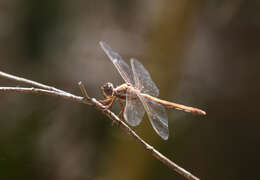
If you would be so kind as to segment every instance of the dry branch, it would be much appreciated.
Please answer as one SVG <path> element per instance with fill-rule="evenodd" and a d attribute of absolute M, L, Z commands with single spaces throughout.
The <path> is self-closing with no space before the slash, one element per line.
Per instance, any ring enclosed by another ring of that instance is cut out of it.
<path fill-rule="evenodd" d="M 160 161 L 167 166 L 172 170 L 178 173 L 184 177 L 190 180 L 200 180 L 198 178 L 176 164 L 162 154 L 153 147 L 146 142 L 131 129 L 130 127 L 111 111 L 107 109 L 99 102 L 94 98 L 89 97 L 85 88 L 81 82 L 79 82 L 79 86 L 82 93 L 83 97 L 75 95 L 59 89 L 49 86 L 33 81 L 23 78 L 8 74 L 0 71 L 0 76 L 4 78 L 27 84 L 34 87 L 29 88 L 23 87 L 0 87 L 0 93 L 24 93 L 44 95 L 52 96 L 61 98 L 79 103 L 93 105 L 94 107 L 102 112 L 115 123 L 128 134 L 135 139 L 135 141 L 142 145 L 147 152 L 151 153 L 151 155 L 155 157 Z"/>

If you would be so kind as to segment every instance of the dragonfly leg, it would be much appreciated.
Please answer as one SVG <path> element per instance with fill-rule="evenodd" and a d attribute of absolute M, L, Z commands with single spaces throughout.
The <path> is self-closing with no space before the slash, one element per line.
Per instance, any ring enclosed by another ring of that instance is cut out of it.
<path fill-rule="evenodd" d="M 123 119 L 123 113 L 125 108 L 123 103 L 122 102 L 118 97 L 117 100 L 118 101 L 121 108 L 121 110 L 119 114 L 118 115 L 120 119 Z M 116 124 L 118 128 L 119 126 L 120 128 L 120 123 L 115 123 L 113 120 L 112 125 Z M 115 99 L 116 99 L 116 98 L 115 97 Z"/>
<path fill-rule="evenodd" d="M 121 110 L 118 116 L 122 118 L 123 120 L 123 115 L 125 108 L 125 107 L 121 100 L 119 98 L 118 100 L 119 104 L 121 108 Z"/>
<path fill-rule="evenodd" d="M 107 98 L 103 100 L 98 100 L 99 102 L 106 105 L 110 103 L 112 101 L 112 97 L 108 97 L 110 98 Z"/>
<path fill-rule="evenodd" d="M 102 110 L 105 111 L 111 108 L 114 103 L 116 99 L 116 97 L 112 97 L 110 98 L 109 98 L 105 100 L 104 99 L 104 103 L 108 103 L 108 104 L 104 106 L 106 107 Z"/>

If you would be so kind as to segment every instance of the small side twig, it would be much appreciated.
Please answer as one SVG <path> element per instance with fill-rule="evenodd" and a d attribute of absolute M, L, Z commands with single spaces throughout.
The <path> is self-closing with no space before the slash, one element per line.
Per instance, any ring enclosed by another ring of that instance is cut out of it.
<path fill-rule="evenodd" d="M 79 103 L 94 105 L 96 109 L 100 110 L 102 112 L 115 123 L 119 124 L 119 126 L 137 142 L 143 146 L 145 150 L 160 161 L 167 166 L 172 170 L 178 173 L 184 177 L 190 180 L 198 180 L 200 179 L 176 164 L 166 157 L 153 147 L 146 142 L 139 136 L 124 122 L 110 110 L 104 108 L 103 104 L 102 104 L 95 99 L 89 97 L 86 90 L 84 86 L 81 82 L 78 83 L 82 93 L 84 97 L 78 96 L 59 89 L 29 80 L 8 74 L 0 71 L 0 76 L 9 79 L 25 83 L 29 85 L 35 86 L 40 88 L 31 87 L 33 88 L 19 87 L 0 87 L 0 93 L 14 93 L 12 92 L 21 93 L 26 93 L 44 95 L 53 96 L 61 98 Z"/>
<path fill-rule="evenodd" d="M 88 98 L 86 99 L 90 99 L 90 98 L 87 92 L 85 87 L 81 81 L 79 82 L 78 83 L 78 84 L 82 93 L 83 97 Z"/>

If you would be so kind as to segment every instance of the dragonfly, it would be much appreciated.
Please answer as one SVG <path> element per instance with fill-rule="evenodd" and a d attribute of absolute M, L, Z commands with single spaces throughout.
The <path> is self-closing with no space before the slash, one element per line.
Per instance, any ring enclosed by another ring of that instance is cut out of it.
<path fill-rule="evenodd" d="M 200 109 L 183 105 L 168 101 L 158 98 L 159 94 L 159 90 L 153 81 L 149 73 L 141 63 L 137 59 L 133 58 L 130 59 L 130 63 L 131 67 L 123 60 L 121 56 L 110 47 L 106 42 L 100 41 L 100 45 L 103 50 L 108 57 L 112 62 L 126 83 L 124 83 L 114 88 L 113 84 L 109 82 L 105 84 L 101 87 L 102 93 L 106 99 L 101 102 L 106 103 L 106 109 L 110 108 L 116 100 L 120 103 L 122 110 L 119 114 L 123 115 L 124 118 L 129 125 L 134 126 L 139 125 L 143 118 L 146 111 L 153 128 L 156 132 L 162 139 L 167 140 L 169 136 L 168 123 L 168 117 L 165 108 L 172 108 L 183 111 L 191 113 L 197 115 L 206 115 L 206 112 Z M 126 101 L 124 106 L 123 101 Z"/>

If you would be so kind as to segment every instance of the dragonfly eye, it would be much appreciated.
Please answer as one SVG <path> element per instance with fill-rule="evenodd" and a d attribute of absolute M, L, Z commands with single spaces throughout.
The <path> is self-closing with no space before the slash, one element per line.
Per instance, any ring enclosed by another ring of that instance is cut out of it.
<path fill-rule="evenodd" d="M 108 82 L 109 83 L 104 84 L 101 88 L 104 93 L 106 96 L 110 97 L 114 95 L 114 89 L 113 84 Z"/>

